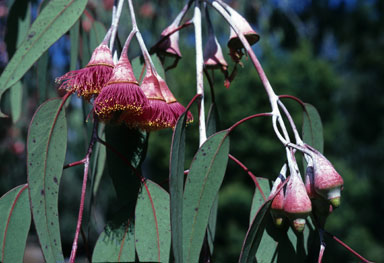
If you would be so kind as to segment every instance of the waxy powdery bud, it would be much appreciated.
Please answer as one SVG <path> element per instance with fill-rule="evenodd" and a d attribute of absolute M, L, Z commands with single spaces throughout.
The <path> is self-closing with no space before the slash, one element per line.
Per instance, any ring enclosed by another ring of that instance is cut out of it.
<path fill-rule="evenodd" d="M 329 200 L 334 207 L 338 207 L 340 204 L 340 197 L 343 184 L 344 183 L 342 178 L 329 161 L 319 152 L 313 148 L 309 146 L 307 146 L 313 153 L 312 157 L 314 166 L 314 188 L 317 194 L 318 194 L 324 198 Z"/>
<path fill-rule="evenodd" d="M 295 171 L 291 171 L 291 175 L 288 182 L 285 194 L 284 205 L 284 210 L 288 217 L 293 223 L 294 229 L 299 232 L 302 232 L 305 226 L 306 221 L 306 217 L 308 216 L 312 209 L 311 202 L 308 196 L 303 182 L 300 175 Z"/>
<path fill-rule="evenodd" d="M 274 198 L 271 205 L 271 215 L 276 226 L 280 227 L 283 223 L 283 220 L 285 216 L 284 209 L 284 188 L 281 188 L 277 195 Z M 273 184 L 273 186 L 270 195 L 271 196 L 275 194 L 277 190 L 280 186 L 285 180 L 285 176 L 283 176 L 281 172 Z"/>
<path fill-rule="evenodd" d="M 182 20 L 189 8 L 193 1 L 188 1 L 188 2 L 170 25 L 162 31 L 160 40 L 151 48 L 150 53 L 156 53 L 161 56 L 168 56 L 177 57 L 176 61 L 182 57 L 180 52 L 178 43 L 179 39 L 179 33 L 178 28 Z"/>
<path fill-rule="evenodd" d="M 125 44 L 120 58 L 116 66 L 113 71 L 111 78 L 95 100 L 95 111 L 101 120 L 105 121 L 109 121 L 116 117 L 115 113 L 126 116 L 138 116 L 142 114 L 144 108 L 148 106 L 148 101 L 140 87 L 135 77 L 127 55 L 128 48 L 130 40 L 133 36 L 131 33 Z"/>
<path fill-rule="evenodd" d="M 173 32 L 173 31 L 177 29 L 179 25 L 174 22 L 165 29 L 163 31 L 161 34 L 161 37 L 157 44 L 152 48 L 151 48 L 150 52 L 153 53 L 155 52 L 161 55 L 166 56 L 170 56 L 178 58 L 178 59 L 182 57 L 179 47 L 178 43 L 179 39 L 179 31 Z M 173 33 L 171 35 L 167 35 L 171 33 L 172 31 Z"/>
<path fill-rule="evenodd" d="M 104 40 L 94 51 L 90 60 L 86 67 L 75 71 L 71 71 L 60 77 L 56 78 L 56 82 L 62 82 L 58 89 L 65 89 L 70 92 L 76 92 L 78 96 L 83 96 L 86 100 L 90 100 L 93 96 L 99 94 L 101 90 L 109 80 L 111 78 L 114 66 L 111 52 L 106 43 L 108 43 Z"/>
<path fill-rule="evenodd" d="M 204 66 L 208 69 L 222 69 L 223 71 L 227 70 L 228 65 L 224 58 L 221 47 L 218 42 L 214 34 L 210 34 L 204 50 Z"/>
<path fill-rule="evenodd" d="M 257 32 L 253 30 L 249 23 L 247 22 L 245 18 L 241 16 L 238 12 L 233 9 L 229 7 L 227 9 L 229 12 L 231 16 L 232 20 L 235 25 L 245 37 L 249 44 L 252 45 L 259 41 L 260 36 Z M 230 31 L 230 36 L 229 40 L 227 44 L 228 47 L 233 50 L 237 50 L 242 48 L 244 47 L 240 39 L 235 32 L 231 26 Z"/>
<path fill-rule="evenodd" d="M 174 116 L 173 122 L 172 123 L 172 127 L 174 127 L 175 126 L 177 121 L 181 114 L 183 114 L 185 110 L 185 107 L 178 102 L 168 87 L 168 86 L 164 80 L 159 76 L 157 76 L 157 78 L 159 82 L 161 92 L 165 100 L 168 105 Z M 188 110 L 186 123 L 188 124 L 193 122 L 193 117 L 192 115 Z"/>
<path fill-rule="evenodd" d="M 148 106 L 145 110 L 142 116 L 135 120 L 138 127 L 146 131 L 157 130 L 165 128 L 173 127 L 174 121 L 174 115 L 169 106 L 165 100 L 162 94 L 159 81 L 152 69 L 148 62 L 146 74 L 141 85 L 141 88 L 148 100 Z"/>

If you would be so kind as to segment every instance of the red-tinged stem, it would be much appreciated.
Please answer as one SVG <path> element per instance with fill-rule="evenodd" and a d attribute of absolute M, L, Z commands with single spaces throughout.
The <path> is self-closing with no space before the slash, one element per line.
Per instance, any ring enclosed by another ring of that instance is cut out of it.
<path fill-rule="evenodd" d="M 296 97 L 291 95 L 279 95 L 278 97 L 280 98 L 278 99 L 283 98 L 288 98 L 293 100 L 297 102 L 302 106 L 303 110 L 307 110 L 305 108 L 305 103 L 303 101 Z"/>
<path fill-rule="evenodd" d="M 322 260 L 325 249 L 325 246 L 322 244 L 321 244 L 319 253 L 318 262 L 318 263 L 322 263 Z"/>
<path fill-rule="evenodd" d="M 247 117 L 237 122 L 228 129 L 229 134 L 234 128 L 235 128 L 241 124 L 251 119 L 264 116 L 273 116 L 273 114 L 271 113 L 258 113 L 260 114 L 255 114 Z"/>
<path fill-rule="evenodd" d="M 241 167 L 244 171 L 248 173 L 248 174 L 251 178 L 255 184 L 255 185 L 260 192 L 265 202 L 266 200 L 266 198 L 264 194 L 258 181 L 256 176 L 240 161 L 236 158 L 233 155 L 229 154 L 229 158 L 232 160 Z"/>
<path fill-rule="evenodd" d="M 201 94 L 196 94 L 191 100 L 188 104 L 186 108 L 186 111 L 190 109 L 191 105 L 198 99 L 201 99 L 202 95 L 201 97 Z"/>
<path fill-rule="evenodd" d="M 184 173 L 184 175 L 188 175 L 189 174 L 189 170 L 185 170 Z"/>
<path fill-rule="evenodd" d="M 93 127 L 91 140 L 88 149 L 87 153 L 84 159 L 84 171 L 82 187 L 80 202 L 80 206 L 79 210 L 77 223 L 75 235 L 72 247 L 70 258 L 70 263 L 74 263 L 75 261 L 78 244 L 78 239 L 81 228 L 84 206 L 86 192 L 86 188 L 89 168 L 89 161 L 92 154 L 93 149 L 94 145 L 97 140 L 98 136 L 97 131 L 98 125 L 98 121 L 96 118 Z"/>
<path fill-rule="evenodd" d="M 81 224 L 83 215 L 84 205 L 86 190 L 87 181 L 89 166 L 89 157 L 88 154 L 84 163 L 84 174 L 83 179 L 81 196 L 80 205 L 77 223 L 74 241 L 73 242 L 72 249 L 69 262 L 74 263 L 75 261 L 76 254 L 78 245 L 78 239 L 81 227 Z"/>
<path fill-rule="evenodd" d="M 85 162 L 85 158 L 83 159 L 82 160 L 71 163 L 68 164 L 63 167 L 63 169 L 65 169 L 79 165 L 84 164 Z"/>
<path fill-rule="evenodd" d="M 370 263 L 372 262 L 368 260 L 363 257 L 351 248 L 346 244 L 339 239 L 337 237 L 330 233 L 326 231 L 324 232 L 331 237 L 337 242 L 344 247 L 350 252 L 354 255 L 361 260 L 366 263 Z"/>

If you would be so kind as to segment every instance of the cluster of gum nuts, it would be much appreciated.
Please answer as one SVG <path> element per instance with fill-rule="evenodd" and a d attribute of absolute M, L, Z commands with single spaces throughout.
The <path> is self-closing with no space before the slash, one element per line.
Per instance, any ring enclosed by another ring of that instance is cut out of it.
<path fill-rule="evenodd" d="M 282 226 L 285 218 L 288 218 L 296 232 L 302 232 L 305 227 L 307 217 L 312 213 L 313 218 L 319 227 L 324 227 L 326 219 L 331 212 L 340 205 L 340 198 L 343 187 L 343 179 L 328 160 L 318 151 L 308 145 L 304 145 L 308 151 L 305 154 L 305 158 L 308 164 L 306 170 L 305 185 L 297 167 L 297 163 L 288 163 L 290 175 L 287 179 L 286 175 L 287 169 L 287 164 L 284 165 L 279 175 L 275 181 L 271 190 L 270 197 L 275 196 L 271 205 L 271 215 L 276 226 Z M 280 187 L 286 179 L 288 181 L 284 187 Z"/>

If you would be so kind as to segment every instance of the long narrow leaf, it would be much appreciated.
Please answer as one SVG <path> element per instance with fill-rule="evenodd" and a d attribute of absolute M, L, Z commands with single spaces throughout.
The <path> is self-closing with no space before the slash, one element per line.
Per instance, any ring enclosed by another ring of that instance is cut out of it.
<path fill-rule="evenodd" d="M 273 200 L 268 200 L 261 206 L 257 212 L 249 229 L 248 229 L 239 260 L 240 263 L 250 263 L 254 262 L 254 259 L 258 248 L 265 228 L 266 222 L 267 217 L 266 216 L 269 211 L 272 201 Z"/>
<path fill-rule="evenodd" d="M 93 51 L 103 40 L 106 34 L 106 30 L 103 24 L 97 21 L 94 21 L 90 33 L 90 37 L 89 46 L 91 51 Z"/>
<path fill-rule="evenodd" d="M 0 77 L 0 99 L 4 92 L 15 84 L 28 70 L 46 50 L 66 32 L 68 31 L 80 16 L 84 9 L 87 2 L 86 0 L 52 0 L 47 5 L 34 22 L 28 32 L 28 36 L 23 42 L 17 50 Z M 0 110 L 0 116 L 3 117 L 5 116 Z"/>
<path fill-rule="evenodd" d="M 163 189 L 160 186 L 149 180 L 146 180 L 143 184 L 142 188 L 137 200 L 135 215 L 135 233 L 136 249 L 140 262 L 169 262 L 169 257 L 171 244 L 169 194 Z"/>
<path fill-rule="evenodd" d="M 183 262 L 198 262 L 199 257 L 207 227 L 210 213 L 215 199 L 223 180 L 227 164 L 229 151 L 229 140 L 227 131 L 221 131 L 210 137 L 200 148 L 193 159 L 186 182 L 183 198 L 183 216 L 182 220 L 183 226 Z"/>
<path fill-rule="evenodd" d="M 303 131 L 302 129 L 303 138 L 304 142 L 305 142 L 321 152 L 323 152 L 324 143 L 323 138 L 323 131 L 322 122 L 319 114 L 315 107 L 311 104 L 305 103 L 305 106 L 306 112 L 303 113 Z"/>
<path fill-rule="evenodd" d="M 182 219 L 184 178 L 185 147 L 185 140 L 186 120 L 187 116 L 185 112 L 179 117 L 173 133 L 170 155 L 170 171 L 169 175 L 170 187 L 170 204 L 172 245 L 174 257 L 176 263 L 183 262 L 183 248 Z M 197 98 L 195 96 L 186 109 L 187 112 L 191 105 Z"/>
<path fill-rule="evenodd" d="M 264 196 L 261 193 L 259 189 L 255 188 L 255 191 L 252 202 L 250 214 L 250 224 L 251 224 L 258 210 L 266 200 L 263 198 L 266 197 L 266 198 L 269 196 L 270 190 L 269 180 L 265 178 L 258 177 L 257 179 L 259 183 L 261 189 L 262 189 Z"/>
<path fill-rule="evenodd" d="M 79 19 L 73 26 L 70 30 L 70 43 L 71 47 L 70 56 L 70 70 L 75 70 L 76 68 L 78 58 L 79 42 L 79 28 L 80 24 Z"/>
<path fill-rule="evenodd" d="M 23 262 L 23 257 L 27 238 L 31 222 L 30 206 L 28 198 L 27 184 L 16 187 L 0 198 L 0 249 L 1 247 L 0 258 L 1 262 L 6 263 L 19 263 Z"/>
<path fill-rule="evenodd" d="M 27 143 L 28 151 L 27 165 L 28 169 L 28 174 L 29 190 L 32 212 L 36 230 L 46 262 L 64 262 L 61 246 L 61 242 L 58 213 L 58 192 L 65 158 L 67 142 L 67 125 L 64 111 L 62 107 L 62 100 L 58 99 L 54 99 L 48 101 L 40 106 L 36 112 L 30 124 Z"/>

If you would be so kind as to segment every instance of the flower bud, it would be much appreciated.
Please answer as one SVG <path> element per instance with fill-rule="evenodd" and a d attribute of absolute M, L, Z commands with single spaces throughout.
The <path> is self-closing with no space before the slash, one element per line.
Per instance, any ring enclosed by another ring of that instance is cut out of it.
<path fill-rule="evenodd" d="M 218 42 L 215 36 L 213 34 L 209 36 L 209 37 L 204 50 L 204 65 L 206 68 L 213 69 L 219 69 L 226 70 L 228 66 L 228 65 L 224 58 L 221 47 Z"/>
<path fill-rule="evenodd" d="M 340 197 L 343 184 L 343 179 L 335 169 L 331 163 L 319 152 L 310 146 L 306 146 L 313 152 L 314 176 L 314 188 L 317 194 L 318 194 L 324 198 L 329 200 L 334 207 L 338 207 L 340 204 Z"/>
<path fill-rule="evenodd" d="M 292 221 L 295 231 L 302 232 L 305 226 L 306 221 L 306 217 L 308 216 L 312 209 L 311 202 L 308 196 L 303 182 L 300 175 L 295 171 L 291 171 L 291 175 L 287 184 L 284 202 L 284 210 L 288 218 Z"/>
<path fill-rule="evenodd" d="M 285 189 L 281 188 L 274 198 L 271 205 L 271 215 L 276 226 L 280 227 L 283 223 L 283 220 L 285 216 L 284 209 L 284 190 Z M 287 168 L 286 163 L 282 168 L 279 175 L 276 179 L 273 185 L 270 195 L 270 197 L 273 196 L 281 185 L 286 179 L 286 172 Z"/>
<path fill-rule="evenodd" d="M 254 31 L 250 25 L 243 16 L 241 16 L 238 12 L 233 9 L 229 7 L 226 9 L 228 10 L 235 25 L 245 37 L 249 44 L 252 45 L 259 41 L 260 36 L 259 35 L 256 31 Z M 227 45 L 230 49 L 237 50 L 243 48 L 243 45 L 241 41 L 235 31 L 234 31 L 231 26 L 230 31 L 230 37 Z"/>

